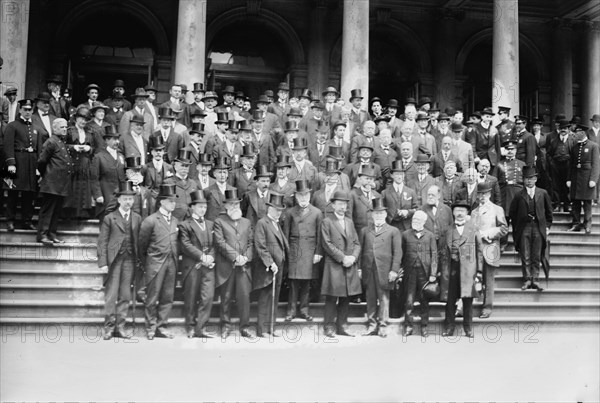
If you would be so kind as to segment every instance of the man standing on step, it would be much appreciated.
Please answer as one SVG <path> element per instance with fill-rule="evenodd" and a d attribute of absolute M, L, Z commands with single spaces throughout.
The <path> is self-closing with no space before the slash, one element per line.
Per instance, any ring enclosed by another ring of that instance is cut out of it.
<path fill-rule="evenodd" d="M 139 236 L 139 256 L 144 258 L 146 293 L 145 312 L 147 338 L 152 341 L 155 337 L 168 338 L 174 337 L 167 329 L 167 325 L 174 298 L 176 272 L 178 261 L 178 220 L 172 214 L 176 205 L 176 190 L 174 184 L 162 184 L 157 198 L 159 207 L 155 213 L 147 217 L 142 223 Z"/>
<path fill-rule="evenodd" d="M 524 167 L 523 172 L 525 188 L 514 197 L 510 206 L 509 214 L 513 227 L 513 237 L 515 249 L 521 255 L 523 282 L 522 290 L 533 289 L 541 291 L 542 289 L 538 282 L 540 264 L 548 265 L 545 259 L 545 252 L 547 245 L 547 240 L 553 218 L 553 210 L 550 198 L 545 190 L 536 187 L 537 175 L 534 167 Z"/>
<path fill-rule="evenodd" d="M 119 208 L 106 215 L 102 222 L 97 244 L 98 256 L 98 265 L 102 271 L 106 271 L 107 275 L 104 283 L 105 289 L 105 303 L 104 340 L 109 340 L 113 337 L 131 338 L 124 330 L 125 326 L 125 319 L 132 296 L 130 288 L 135 270 L 139 263 L 137 250 L 139 229 L 142 221 L 140 216 L 131 210 L 136 192 L 132 188 L 132 182 L 121 183 L 117 197 Z"/>

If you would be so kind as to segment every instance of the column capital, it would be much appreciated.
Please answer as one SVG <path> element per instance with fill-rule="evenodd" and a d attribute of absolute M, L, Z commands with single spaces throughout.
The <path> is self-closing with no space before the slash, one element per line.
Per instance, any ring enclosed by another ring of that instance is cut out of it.
<path fill-rule="evenodd" d="M 248 15 L 255 15 L 259 14 L 261 5 L 261 0 L 247 0 L 246 3 L 246 10 Z"/>
<path fill-rule="evenodd" d="M 552 24 L 554 28 L 561 30 L 572 30 L 573 28 L 573 22 L 571 19 L 561 18 L 556 17 L 552 19 Z"/>
<path fill-rule="evenodd" d="M 377 24 L 389 24 L 389 23 L 391 16 L 391 12 L 392 12 L 390 8 L 380 7 L 379 6 L 376 10 L 376 18 Z"/>

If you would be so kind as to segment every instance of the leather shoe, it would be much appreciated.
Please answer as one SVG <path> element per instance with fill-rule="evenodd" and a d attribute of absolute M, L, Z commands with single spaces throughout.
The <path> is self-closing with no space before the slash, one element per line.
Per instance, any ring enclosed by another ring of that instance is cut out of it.
<path fill-rule="evenodd" d="M 576 225 L 572 225 L 568 230 L 568 231 L 573 232 L 578 232 L 582 229 L 581 228 L 579 224 L 574 224 Z"/>
<path fill-rule="evenodd" d="M 379 337 L 385 338 L 387 337 L 387 333 L 385 329 L 385 327 L 380 327 L 377 334 L 378 334 Z"/>
<path fill-rule="evenodd" d="M 286 315 L 284 319 L 284 321 L 289 322 L 293 320 L 294 318 L 294 316 L 292 315 Z"/>
<path fill-rule="evenodd" d="M 413 333 L 413 327 L 411 326 L 407 326 L 403 333 L 404 337 L 407 337 L 412 335 Z"/>
<path fill-rule="evenodd" d="M 335 333 L 333 331 L 329 330 L 328 330 L 324 332 L 324 334 L 326 338 L 335 339 L 336 337 Z"/>
<path fill-rule="evenodd" d="M 297 315 L 297 318 L 304 319 L 302 320 L 309 321 L 313 321 L 314 318 L 311 316 L 310 315 L 301 313 L 300 315 Z"/>
<path fill-rule="evenodd" d="M 230 330 L 228 329 L 223 329 L 221 333 L 221 338 L 224 339 L 228 338 L 229 334 L 230 334 Z M 246 331 L 248 331 L 244 329 L 243 328 L 241 332 L 243 336 L 243 332 Z"/>
<path fill-rule="evenodd" d="M 465 337 L 472 338 L 474 338 L 474 334 L 472 330 L 465 330 Z"/>
<path fill-rule="evenodd" d="M 191 339 L 195 337 L 195 330 L 193 329 L 188 329 L 186 333 L 187 337 Z"/>
<path fill-rule="evenodd" d="M 428 336 L 428 330 L 426 326 L 422 326 L 421 329 L 421 335 L 423 338 L 427 338 Z"/>
<path fill-rule="evenodd" d="M 152 333 L 148 333 L 147 335 L 147 339 L 149 340 L 153 340 L 155 336 L 156 335 Z"/>
<path fill-rule="evenodd" d="M 155 334 L 155 337 L 161 338 L 165 338 L 170 339 L 174 338 L 174 335 L 169 332 L 170 331 L 164 330 L 157 330 Z"/>
<path fill-rule="evenodd" d="M 103 340 L 111 340 L 113 336 L 113 329 L 104 329 L 103 338 Z"/>
<path fill-rule="evenodd" d="M 8 222 L 7 227 L 7 231 L 10 232 L 14 232 L 15 229 L 14 224 L 13 222 Z"/>
<path fill-rule="evenodd" d="M 39 243 L 40 242 L 46 246 L 53 246 L 54 244 L 54 242 L 46 236 L 45 235 L 40 239 Z"/>
<path fill-rule="evenodd" d="M 532 282 L 530 288 L 533 289 L 537 290 L 538 291 L 543 291 L 543 289 L 538 283 L 534 282 Z"/>
<path fill-rule="evenodd" d="M 455 312 L 455 317 L 463 317 L 463 310 L 461 309 L 457 309 Z"/>
<path fill-rule="evenodd" d="M 131 339 L 131 335 L 125 331 L 125 329 L 121 327 L 117 327 L 117 328 L 114 332 L 114 336 L 120 338 L 127 339 Z"/>
<path fill-rule="evenodd" d="M 245 338 L 253 338 L 253 336 L 248 329 L 245 328 L 240 330 L 240 335 Z"/>
<path fill-rule="evenodd" d="M 37 230 L 37 227 L 30 221 L 26 221 L 24 225 L 25 229 L 36 230 Z"/>
<path fill-rule="evenodd" d="M 355 335 L 349 333 L 345 330 L 343 329 L 341 329 L 337 331 L 337 335 L 351 337 L 355 337 Z"/>
<path fill-rule="evenodd" d="M 452 337 L 454 334 L 454 329 L 447 329 L 442 332 L 442 337 Z"/>
<path fill-rule="evenodd" d="M 531 281 L 528 280 L 524 282 L 521 288 L 521 290 L 526 290 L 530 288 L 531 286 Z"/>
<path fill-rule="evenodd" d="M 491 314 L 490 312 L 482 312 L 482 313 L 479 317 L 479 318 L 484 319 L 490 318 Z"/>
<path fill-rule="evenodd" d="M 364 336 L 374 336 L 378 334 L 378 330 L 377 327 L 369 327 L 366 332 L 361 335 Z"/>
<path fill-rule="evenodd" d="M 586 235 L 587 235 L 591 234 L 592 230 L 591 227 L 587 227 L 586 229 L 585 227 L 585 231 Z"/>
<path fill-rule="evenodd" d="M 66 242 L 54 236 L 50 236 L 49 238 L 52 242 L 56 244 L 61 244 Z"/>

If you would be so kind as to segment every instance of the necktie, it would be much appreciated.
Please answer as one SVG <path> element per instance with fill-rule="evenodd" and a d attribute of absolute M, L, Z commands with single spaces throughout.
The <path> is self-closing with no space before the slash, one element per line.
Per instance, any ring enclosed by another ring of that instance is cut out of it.
<path fill-rule="evenodd" d="M 446 153 L 442 154 L 444 155 L 444 161 L 447 161 L 448 157 L 448 154 Z"/>
<path fill-rule="evenodd" d="M 124 218 L 124 219 L 127 223 L 129 217 L 129 213 L 125 213 Z"/>
<path fill-rule="evenodd" d="M 382 226 L 383 225 L 378 225 L 380 226 L 375 226 L 376 234 L 379 234 L 381 230 Z"/>
<path fill-rule="evenodd" d="M 433 207 L 432 208 L 432 212 L 435 217 L 437 211 L 437 207 L 435 206 Z"/>
<path fill-rule="evenodd" d="M 167 215 L 163 215 L 163 216 L 169 225 L 170 224 L 170 220 L 171 218 L 169 214 L 169 216 Z"/>
<path fill-rule="evenodd" d="M 168 134 L 169 133 L 165 130 L 164 129 L 162 133 L 163 135 L 163 140 L 166 142 Z"/>

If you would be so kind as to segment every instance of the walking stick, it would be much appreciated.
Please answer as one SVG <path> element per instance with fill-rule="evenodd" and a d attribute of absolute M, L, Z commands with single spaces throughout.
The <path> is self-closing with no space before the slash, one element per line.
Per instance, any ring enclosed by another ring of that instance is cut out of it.
<path fill-rule="evenodd" d="M 272 291 L 272 296 L 271 313 L 270 332 L 272 336 L 274 331 L 275 311 L 275 304 L 276 284 L 276 274 L 277 273 L 273 272 Z"/>

